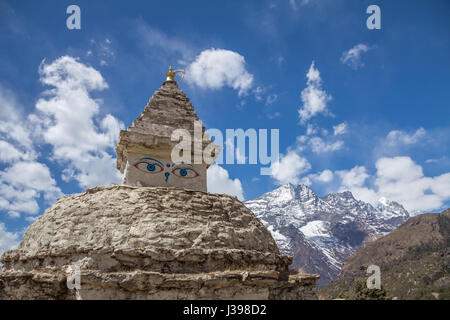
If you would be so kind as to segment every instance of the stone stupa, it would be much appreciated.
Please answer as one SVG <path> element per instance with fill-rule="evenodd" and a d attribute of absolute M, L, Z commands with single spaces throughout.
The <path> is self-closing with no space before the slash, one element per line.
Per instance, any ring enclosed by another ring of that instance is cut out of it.
<path fill-rule="evenodd" d="M 233 196 L 206 193 L 207 163 L 172 162 L 170 155 L 175 143 L 171 139 L 172 130 L 181 128 L 193 133 L 197 116 L 192 105 L 174 80 L 175 72 L 170 70 L 161 88 L 155 92 L 143 112 L 126 131 L 121 131 L 117 149 L 117 167 L 125 175 L 122 184 L 94 187 L 81 194 L 63 196 L 29 227 L 17 249 L 5 252 L 0 259 L 3 265 L 0 281 L 0 299 L 315 299 L 317 275 L 301 274 L 290 274 L 288 269 L 293 257 L 281 255 L 271 234 L 249 209 Z M 208 138 L 202 138 L 202 146 L 212 143 Z"/>

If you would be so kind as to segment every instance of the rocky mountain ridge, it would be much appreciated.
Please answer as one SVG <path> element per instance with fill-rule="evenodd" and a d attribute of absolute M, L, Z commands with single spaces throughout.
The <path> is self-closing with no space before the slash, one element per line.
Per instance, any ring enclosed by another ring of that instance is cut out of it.
<path fill-rule="evenodd" d="M 355 199 L 351 192 L 332 193 L 320 198 L 312 189 L 304 185 L 286 184 L 253 200 L 249 200 L 244 202 L 270 231 L 282 253 L 293 256 L 293 268 L 308 272 L 321 274 L 319 286 L 323 286 L 337 277 L 344 261 L 354 253 L 370 242 L 388 233 L 393 230 L 409 218 L 409 213 L 398 203 L 382 198 L 376 207 L 368 203 Z"/>
<path fill-rule="evenodd" d="M 411 218 L 398 228 L 387 235 L 369 244 L 345 261 L 338 279 L 332 282 L 321 290 L 322 298 L 329 299 L 351 297 L 359 280 L 365 282 L 368 276 L 366 272 L 368 266 L 376 264 L 380 267 L 381 284 L 392 298 L 401 299 L 441 299 L 446 300 L 450 299 L 450 208 L 440 213 L 426 213 Z"/>

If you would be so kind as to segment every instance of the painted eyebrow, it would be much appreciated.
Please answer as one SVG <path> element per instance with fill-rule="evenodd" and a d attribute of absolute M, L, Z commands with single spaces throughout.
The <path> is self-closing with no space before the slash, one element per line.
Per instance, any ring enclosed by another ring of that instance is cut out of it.
<path fill-rule="evenodd" d="M 171 165 L 173 166 L 179 164 L 185 164 L 190 166 L 193 167 L 193 165 L 189 163 L 183 162 L 176 162 Z"/>
<path fill-rule="evenodd" d="M 146 158 L 142 158 L 138 160 L 152 160 L 158 162 L 160 164 L 162 165 L 160 166 L 164 166 L 163 163 L 156 159 L 147 157 Z"/>

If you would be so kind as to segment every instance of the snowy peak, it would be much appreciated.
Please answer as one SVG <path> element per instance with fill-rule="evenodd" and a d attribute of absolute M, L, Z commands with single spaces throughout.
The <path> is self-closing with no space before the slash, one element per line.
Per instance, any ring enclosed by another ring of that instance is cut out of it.
<path fill-rule="evenodd" d="M 295 199 L 295 193 L 294 186 L 291 184 L 286 184 L 272 191 L 266 193 L 261 196 L 261 197 L 254 200 L 249 200 L 250 202 L 259 201 L 266 201 L 264 202 L 270 201 L 271 205 L 278 206 L 288 203 L 289 203 Z"/>
<path fill-rule="evenodd" d="M 336 193 L 332 193 L 325 196 L 322 199 L 327 202 L 334 205 L 339 205 L 350 206 L 354 205 L 358 202 L 350 191 L 343 191 L 345 192 Z"/>
<path fill-rule="evenodd" d="M 400 204 L 394 201 L 391 201 L 385 198 L 386 197 L 381 197 L 378 201 L 377 209 L 380 212 L 379 217 L 383 219 L 388 219 L 397 218 L 401 217 L 406 219 L 410 217 L 410 216 L 407 210 Z"/>
<path fill-rule="evenodd" d="M 382 198 L 376 208 L 368 203 L 356 199 L 350 191 L 329 194 L 321 198 L 310 188 L 305 185 L 298 185 L 286 184 L 274 190 L 264 194 L 256 199 L 243 202 L 261 221 L 269 230 L 277 243 L 281 252 L 293 256 L 293 267 L 320 274 L 319 284 L 323 285 L 337 277 L 343 261 L 366 244 L 391 231 L 407 220 L 409 216 L 407 211 L 398 203 Z"/>
<path fill-rule="evenodd" d="M 388 206 L 390 206 L 388 205 L 392 202 L 384 197 L 381 197 L 378 201 L 381 205 Z"/>
<path fill-rule="evenodd" d="M 270 206 L 275 207 L 282 207 L 288 204 L 298 204 L 316 202 L 320 199 L 312 189 L 305 185 L 298 185 L 296 186 L 290 183 L 288 183 L 272 191 L 268 192 L 264 194 L 260 197 L 256 199 L 246 201 L 246 203 L 252 203 L 259 202 L 270 203 Z"/>
<path fill-rule="evenodd" d="M 353 195 L 350 191 L 346 191 L 338 193 L 332 193 L 322 198 L 325 202 L 335 209 L 338 213 L 346 215 L 357 216 L 361 218 L 372 218 L 376 210 L 373 206 L 368 203 L 355 199 Z"/>
<path fill-rule="evenodd" d="M 296 186 L 290 183 L 283 185 L 276 189 L 272 191 L 266 193 L 262 195 L 259 199 L 271 199 L 276 201 L 283 202 L 294 200 L 298 200 L 301 202 L 306 202 L 312 199 L 319 198 L 312 189 L 305 185 L 298 185 Z"/>
<path fill-rule="evenodd" d="M 301 202 L 317 201 L 319 197 L 316 194 L 312 189 L 305 185 L 302 185 L 302 184 L 295 187 L 294 187 L 296 198 Z"/>

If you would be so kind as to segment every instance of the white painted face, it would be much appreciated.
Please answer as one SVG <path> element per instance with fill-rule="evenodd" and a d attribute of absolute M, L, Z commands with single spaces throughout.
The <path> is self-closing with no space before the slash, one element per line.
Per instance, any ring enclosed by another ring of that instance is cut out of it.
<path fill-rule="evenodd" d="M 206 191 L 206 164 L 194 165 L 184 162 L 172 162 L 171 159 L 165 157 L 133 154 L 129 154 L 126 173 L 126 184 L 131 185 L 154 186 L 171 186 L 195 190 Z"/>

